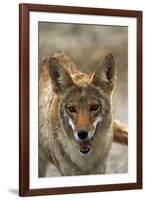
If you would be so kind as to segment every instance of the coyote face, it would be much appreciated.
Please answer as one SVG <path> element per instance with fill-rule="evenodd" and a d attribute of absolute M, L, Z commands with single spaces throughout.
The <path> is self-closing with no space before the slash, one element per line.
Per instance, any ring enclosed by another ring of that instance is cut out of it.
<path fill-rule="evenodd" d="M 88 74 L 77 71 L 74 73 L 72 68 L 65 67 L 62 62 L 59 61 L 56 56 L 50 58 L 49 61 L 45 61 L 45 66 L 47 66 L 51 87 L 54 91 L 48 107 L 46 105 L 46 112 L 48 128 L 47 134 L 48 134 L 51 156 L 53 161 L 57 166 L 63 175 L 76 174 L 80 174 L 89 173 L 93 173 L 95 166 L 99 166 L 98 162 L 102 162 L 106 156 L 112 141 L 112 123 L 111 102 L 112 92 L 115 82 L 115 62 L 112 55 L 108 54 L 99 65 L 94 74 Z M 77 173 L 77 167 L 73 167 L 75 162 L 81 162 L 76 166 L 81 167 Z M 70 157 L 70 162 L 66 161 L 65 154 Z M 89 167 L 85 168 L 85 163 L 89 161 Z M 60 159 L 66 166 L 58 163 Z M 45 90 L 46 96 L 47 94 L 47 90 Z M 57 148 L 61 148 L 59 152 Z M 46 132 L 46 125 L 45 130 Z"/>
<path fill-rule="evenodd" d="M 49 71 L 52 82 L 52 85 L 55 92 L 59 97 L 61 99 L 59 111 L 61 120 L 67 137 L 69 137 L 73 140 L 75 139 L 79 145 L 81 153 L 86 154 L 89 152 L 92 146 L 92 140 L 95 134 L 98 134 L 98 128 L 100 131 L 100 127 L 104 125 L 105 122 L 109 121 L 108 117 L 111 112 L 111 103 L 110 99 L 112 90 L 114 86 L 115 76 L 114 60 L 111 54 L 106 56 L 106 57 L 95 73 L 91 76 L 83 74 L 76 75 L 75 77 L 70 75 L 59 63 L 54 57 L 50 59 L 49 67 Z"/>
<path fill-rule="evenodd" d="M 74 137 L 75 139 L 78 143 L 80 148 L 80 152 L 84 154 L 88 153 L 90 151 L 91 147 L 91 141 L 94 137 L 95 131 L 102 122 L 104 115 L 105 115 L 103 107 L 106 102 L 102 100 L 102 97 L 98 91 L 90 85 L 86 85 L 88 86 L 77 86 L 71 91 L 69 91 L 64 100 L 61 109 L 61 117 L 66 125 L 66 134 L 69 129 L 70 127 L 70 131 L 68 131 L 70 134 L 71 132 L 70 137 Z"/>

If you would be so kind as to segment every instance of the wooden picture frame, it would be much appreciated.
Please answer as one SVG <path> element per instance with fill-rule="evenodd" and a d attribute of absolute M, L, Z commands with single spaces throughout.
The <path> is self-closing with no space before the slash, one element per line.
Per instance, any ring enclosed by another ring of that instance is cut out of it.
<path fill-rule="evenodd" d="M 20 131 L 19 140 L 19 195 L 22 196 L 45 195 L 50 195 L 70 193 L 77 193 L 93 192 L 106 191 L 117 190 L 142 189 L 142 11 L 126 10 L 121 10 L 98 8 L 77 7 L 63 6 L 50 5 L 32 4 L 20 4 L 19 7 L 19 72 L 19 111 L 20 109 L 19 118 L 19 133 Z M 30 149 L 30 123 L 29 119 L 30 109 L 30 104 L 29 100 L 30 96 L 30 73 L 30 61 L 29 63 L 30 55 L 30 16 L 30 12 L 51 13 L 75 14 L 82 15 L 95 16 L 122 17 L 135 19 L 137 27 L 136 30 L 136 77 L 137 81 L 136 90 L 136 100 L 137 104 L 136 113 L 137 124 L 136 129 L 136 135 L 137 139 L 136 144 L 136 149 L 137 154 L 136 163 L 136 181 L 134 182 L 121 183 L 111 184 L 89 185 L 77 186 L 57 187 L 39 188 L 30 188 L 30 161 L 29 157 Z"/>

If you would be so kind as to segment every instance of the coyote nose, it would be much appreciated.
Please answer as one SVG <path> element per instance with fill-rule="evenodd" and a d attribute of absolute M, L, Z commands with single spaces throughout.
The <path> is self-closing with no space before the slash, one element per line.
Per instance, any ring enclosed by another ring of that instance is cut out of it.
<path fill-rule="evenodd" d="M 88 136 L 88 132 L 84 130 L 80 130 L 78 133 L 78 138 L 82 140 L 85 140 Z"/>

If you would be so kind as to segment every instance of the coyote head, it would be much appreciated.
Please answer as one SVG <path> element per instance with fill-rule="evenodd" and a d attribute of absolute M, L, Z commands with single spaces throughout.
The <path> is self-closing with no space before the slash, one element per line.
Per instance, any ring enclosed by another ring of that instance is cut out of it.
<path fill-rule="evenodd" d="M 49 73 L 51 80 L 53 89 L 60 99 L 59 115 L 63 125 L 64 132 L 68 138 L 69 137 L 71 142 L 78 143 L 79 149 L 82 154 L 87 154 L 90 150 L 92 146 L 92 141 L 96 135 L 100 134 L 102 129 L 110 126 L 112 118 L 111 115 L 111 101 L 112 91 L 114 87 L 115 81 L 115 62 L 112 54 L 105 55 L 105 57 L 97 67 L 97 70 L 92 74 L 81 73 L 71 74 L 59 62 L 55 57 L 51 57 L 49 63 Z"/>

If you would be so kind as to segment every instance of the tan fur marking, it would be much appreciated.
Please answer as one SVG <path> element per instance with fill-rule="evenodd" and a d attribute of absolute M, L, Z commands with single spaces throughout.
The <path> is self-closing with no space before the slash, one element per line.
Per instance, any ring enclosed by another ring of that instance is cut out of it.
<path fill-rule="evenodd" d="M 84 111 L 85 112 L 81 112 L 78 114 L 77 121 L 77 128 L 78 130 L 82 128 L 87 128 L 88 129 L 90 125 L 89 113 Z"/>

